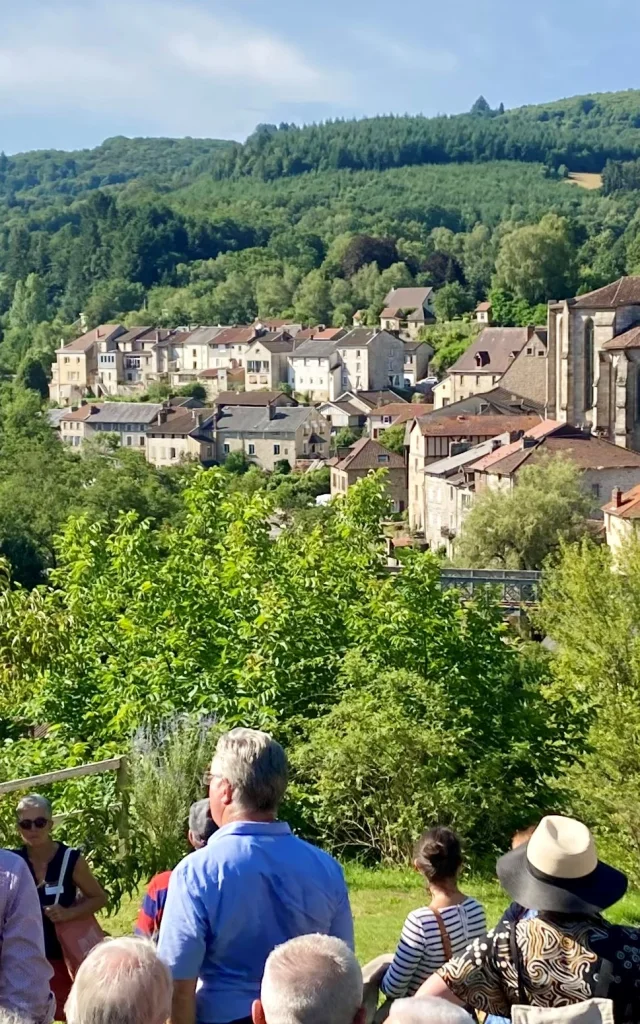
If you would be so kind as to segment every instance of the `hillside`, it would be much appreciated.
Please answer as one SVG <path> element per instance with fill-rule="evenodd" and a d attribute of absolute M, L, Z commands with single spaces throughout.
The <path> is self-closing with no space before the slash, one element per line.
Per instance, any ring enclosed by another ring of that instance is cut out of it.
<path fill-rule="evenodd" d="M 40 353 L 45 366 L 59 338 L 73 333 L 81 311 L 91 324 L 113 320 L 164 325 L 249 322 L 255 317 L 291 316 L 303 322 L 349 324 L 358 309 L 374 324 L 391 287 L 415 284 L 438 288 L 441 320 L 463 315 L 493 288 L 501 323 L 529 322 L 548 295 L 560 297 L 596 287 L 640 268 L 640 220 L 637 191 L 640 171 L 640 91 L 572 99 L 503 113 L 478 102 L 473 113 L 446 118 L 386 117 L 298 128 L 260 126 L 243 146 L 216 140 L 110 139 L 95 149 L 69 153 L 45 151 L 0 158 L 0 365 L 12 371 L 27 351 Z M 604 167 L 602 189 L 587 190 L 566 179 L 566 174 L 595 175 Z M 536 253 L 534 274 L 528 261 L 532 248 Z"/>

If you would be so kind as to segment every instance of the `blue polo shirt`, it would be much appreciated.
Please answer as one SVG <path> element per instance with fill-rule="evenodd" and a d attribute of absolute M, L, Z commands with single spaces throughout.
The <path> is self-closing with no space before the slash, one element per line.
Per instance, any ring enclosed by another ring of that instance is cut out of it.
<path fill-rule="evenodd" d="M 285 822 L 235 822 L 221 827 L 211 838 L 206 847 L 187 856 L 172 873 L 160 933 L 158 950 L 176 980 L 199 978 L 197 994 L 197 1021 L 201 1024 L 222 1024 L 249 1016 L 253 1000 L 258 998 L 266 959 L 275 946 L 301 934 L 322 933 L 342 938 L 353 949 L 353 923 L 346 884 L 340 864 L 325 852 L 294 836 Z"/>

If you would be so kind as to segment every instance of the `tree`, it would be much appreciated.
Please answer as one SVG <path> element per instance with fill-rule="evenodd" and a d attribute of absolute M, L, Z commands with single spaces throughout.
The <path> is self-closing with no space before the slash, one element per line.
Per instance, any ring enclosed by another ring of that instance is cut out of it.
<path fill-rule="evenodd" d="M 21 330 L 35 325 L 47 319 L 47 307 L 46 290 L 43 282 L 37 274 L 31 273 L 25 279 L 16 281 L 12 305 L 9 311 L 9 327 L 14 330 Z"/>
<path fill-rule="evenodd" d="M 473 308 L 473 302 L 469 294 L 459 282 L 455 281 L 440 288 L 435 296 L 434 307 L 437 318 L 443 321 L 452 321 Z"/>
<path fill-rule="evenodd" d="M 483 95 L 480 95 L 473 105 L 472 105 L 470 113 L 474 115 L 480 115 L 485 116 L 491 114 L 491 107 Z"/>
<path fill-rule="evenodd" d="M 575 464 L 563 458 L 545 458 L 520 470 L 515 488 L 510 493 L 488 490 L 480 495 L 465 519 L 462 531 L 455 550 L 456 564 L 471 568 L 540 569 L 547 557 L 558 552 L 563 542 L 575 541 L 586 534 L 591 502 L 582 488 L 580 473 Z"/>
<path fill-rule="evenodd" d="M 381 444 L 390 451 L 403 455 L 405 450 L 405 424 L 397 424 L 399 425 L 389 427 L 382 431 L 378 439 Z"/>
<path fill-rule="evenodd" d="M 258 316 L 265 318 L 281 315 L 291 304 L 294 290 L 288 286 L 286 281 L 280 275 L 263 275 L 256 280 L 256 298 L 258 309 Z"/>
<path fill-rule="evenodd" d="M 331 320 L 330 285 L 321 270 L 313 270 L 303 279 L 296 291 L 294 299 L 294 310 L 296 319 L 305 324 L 311 325 L 320 323 L 329 324 Z"/>
<path fill-rule="evenodd" d="M 421 266 L 421 275 L 428 284 L 436 288 L 449 283 L 456 281 L 463 285 L 465 284 L 465 277 L 462 267 L 454 255 L 436 249 Z"/>
<path fill-rule="evenodd" d="M 533 305 L 551 298 L 561 299 L 570 294 L 574 287 L 574 270 L 575 254 L 567 220 L 551 212 L 544 216 L 537 225 L 530 225 L 517 229 L 506 235 L 502 241 L 496 264 L 495 286 L 512 292 L 515 296 Z"/>
<path fill-rule="evenodd" d="M 343 448 L 350 447 L 358 440 L 362 433 L 349 427 L 342 427 L 336 434 L 333 440 L 333 444 L 335 448 Z"/>
<path fill-rule="evenodd" d="M 87 326 L 90 329 L 101 324 L 121 320 L 126 313 L 137 309 L 144 303 L 145 291 L 142 285 L 121 279 L 104 281 L 93 291 L 84 308 Z"/>
<path fill-rule="evenodd" d="M 224 461 L 224 469 L 229 473 L 241 475 L 247 472 L 250 468 L 250 464 L 247 458 L 244 450 L 229 452 Z"/>
<path fill-rule="evenodd" d="M 527 301 L 499 288 L 492 288 L 489 294 L 489 300 L 491 304 L 492 320 L 495 325 L 508 327 L 519 326 L 546 324 L 547 310 L 546 304 L 542 303 L 532 306 Z"/>
<path fill-rule="evenodd" d="M 197 382 L 191 382 L 193 383 L 186 384 L 178 388 L 177 394 L 182 397 L 193 398 L 201 401 L 205 401 L 207 397 L 207 392 L 205 386 Z"/>
<path fill-rule="evenodd" d="M 48 399 L 49 391 L 48 380 L 41 359 L 33 354 L 27 354 L 19 364 L 15 380 L 16 385 L 21 388 L 27 388 L 36 392 L 44 399 Z"/>
<path fill-rule="evenodd" d="M 365 265 L 376 263 L 380 272 L 386 269 L 398 261 L 397 249 L 392 239 L 386 238 L 378 238 L 367 235 L 355 235 L 344 249 L 341 260 L 342 271 L 345 277 L 350 278 Z"/>

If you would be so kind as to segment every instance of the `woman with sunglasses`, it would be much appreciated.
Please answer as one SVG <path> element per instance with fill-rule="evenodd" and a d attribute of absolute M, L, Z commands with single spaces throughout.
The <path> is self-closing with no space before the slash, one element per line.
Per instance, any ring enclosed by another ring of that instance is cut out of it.
<path fill-rule="evenodd" d="M 24 845 L 15 852 L 25 860 L 36 883 L 43 915 L 45 953 L 54 971 L 50 984 L 57 1003 L 56 1020 L 64 1020 L 64 1006 L 70 990 L 71 983 L 55 928 L 55 923 L 89 917 L 106 905 L 106 894 L 92 873 L 80 850 L 71 849 L 64 878 L 61 874 L 65 852 L 68 848 L 64 843 L 52 839 L 51 832 L 53 825 L 51 805 L 47 799 L 39 795 L 30 795 L 20 801 L 17 808 L 17 823 Z"/>

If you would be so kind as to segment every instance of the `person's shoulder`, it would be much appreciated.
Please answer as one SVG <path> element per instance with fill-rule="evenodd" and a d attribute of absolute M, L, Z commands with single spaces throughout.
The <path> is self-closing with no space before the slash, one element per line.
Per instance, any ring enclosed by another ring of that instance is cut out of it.
<path fill-rule="evenodd" d="M 291 837 L 293 849 L 299 851 L 301 857 L 307 857 L 314 859 L 330 873 L 344 880 L 344 871 L 338 860 L 326 851 L 291 832 Z"/>
<path fill-rule="evenodd" d="M 0 848 L 0 870 L 21 875 L 27 867 L 24 855 L 19 850 L 9 850 L 4 848 Z"/>
<path fill-rule="evenodd" d="M 147 891 L 150 896 L 154 896 L 158 893 L 168 888 L 172 870 L 167 870 L 154 875 L 149 882 L 147 887 Z"/>

